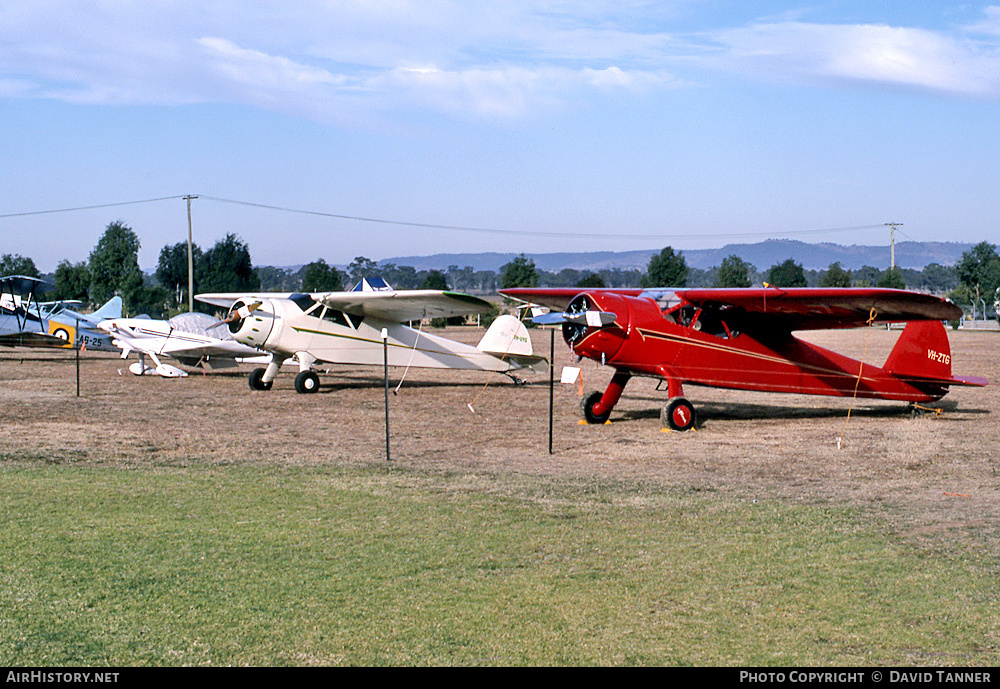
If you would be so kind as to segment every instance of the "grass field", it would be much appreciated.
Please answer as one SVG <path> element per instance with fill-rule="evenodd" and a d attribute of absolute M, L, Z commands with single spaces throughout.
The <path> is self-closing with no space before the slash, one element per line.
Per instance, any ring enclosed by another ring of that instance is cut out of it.
<path fill-rule="evenodd" d="M 297 395 L 284 373 L 267 394 L 249 390 L 245 371 L 196 374 L 181 380 L 131 377 L 118 357 L 92 352 L 81 358 L 81 393 L 77 397 L 73 353 L 15 350 L 0 352 L 0 661 L 10 666 L 257 665 L 399 665 L 990 666 L 1000 664 L 1000 469 L 995 414 L 1000 414 L 1000 337 L 996 333 L 952 332 L 954 372 L 988 377 L 989 388 L 955 388 L 937 406 L 942 413 L 913 418 L 898 404 L 688 388 L 701 420 L 696 433 L 662 433 L 658 413 L 666 398 L 650 379 L 632 381 L 606 426 L 578 426 L 579 389 L 561 385 L 555 389 L 554 453 L 548 454 L 548 376 L 520 385 L 474 373 L 410 371 L 398 395 L 390 395 L 393 466 L 384 462 L 384 391 L 381 369 L 335 367 L 315 395 Z M 824 347 L 880 365 L 899 331 L 870 330 L 810 333 Z M 585 390 L 606 387 L 610 369 L 587 364 Z M 446 333 L 476 343 L 482 333 L 470 328 Z M 564 346 L 556 351 L 556 369 L 570 361 Z"/>
<path fill-rule="evenodd" d="M 909 540 L 868 510 L 844 505 L 749 499 L 731 491 L 666 486 L 652 482 L 386 467 L 385 463 L 310 467 L 207 465 L 80 466 L 35 460 L 15 461 L 1 464 L 3 518 L 0 528 L 0 663 L 10 666 L 267 665 L 995 665 L 1000 659 L 997 552 L 969 546 L 951 549 L 941 540 Z"/>

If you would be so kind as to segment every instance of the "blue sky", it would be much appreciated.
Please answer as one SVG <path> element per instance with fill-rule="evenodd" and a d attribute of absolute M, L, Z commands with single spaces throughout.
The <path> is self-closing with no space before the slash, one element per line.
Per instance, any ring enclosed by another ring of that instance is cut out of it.
<path fill-rule="evenodd" d="M 83 261 L 111 221 L 122 219 L 139 234 L 141 266 L 154 269 L 160 249 L 187 237 L 186 193 L 201 196 L 192 203 L 195 242 L 205 249 L 231 231 L 248 243 L 257 266 L 453 252 L 510 251 L 539 252 L 713 247 L 774 237 L 853 244 L 887 244 L 887 222 L 903 223 L 899 240 L 997 242 L 1000 207 L 1000 7 L 981 3 L 762 2 L 590 0 L 585 2 L 308 0 L 300 2 L 0 0 L 0 124 L 5 135 L 0 168 L 0 252 L 29 256 L 46 272 L 62 260 Z M 129 205 L 48 213 L 103 204 Z"/>

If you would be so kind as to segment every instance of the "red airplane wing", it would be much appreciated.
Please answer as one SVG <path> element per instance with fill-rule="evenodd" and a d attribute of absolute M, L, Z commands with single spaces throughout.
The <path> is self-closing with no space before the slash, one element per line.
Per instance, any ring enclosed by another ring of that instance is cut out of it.
<path fill-rule="evenodd" d="M 916 320 L 959 320 L 962 315 L 961 309 L 952 303 L 930 295 L 901 290 L 878 288 L 667 288 L 646 290 L 639 288 L 609 289 L 561 288 L 514 288 L 499 290 L 505 296 L 563 311 L 572 299 L 582 293 L 608 292 L 625 296 L 649 296 L 655 299 L 670 292 L 682 301 L 699 308 L 730 313 L 741 321 L 744 330 L 763 328 L 781 329 L 786 331 L 857 327 L 870 323 L 906 322 Z"/>
<path fill-rule="evenodd" d="M 791 331 L 801 330 L 858 327 L 870 322 L 879 323 L 904 322 L 923 320 L 958 320 L 962 314 L 961 309 L 952 303 L 934 296 L 901 290 L 877 288 L 779 288 L 770 287 L 741 289 L 675 289 L 676 295 L 696 307 L 719 310 L 737 309 L 745 314 L 748 324 L 758 317 L 765 323 Z"/>

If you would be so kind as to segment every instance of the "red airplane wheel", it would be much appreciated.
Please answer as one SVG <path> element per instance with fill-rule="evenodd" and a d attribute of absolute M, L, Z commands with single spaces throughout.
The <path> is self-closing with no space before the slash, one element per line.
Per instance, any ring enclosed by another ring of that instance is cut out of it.
<path fill-rule="evenodd" d="M 588 424 L 603 424 L 610 418 L 611 409 L 608 409 L 604 414 L 596 415 L 593 410 L 594 405 L 602 399 L 603 393 L 599 391 L 594 391 L 582 399 L 580 407 L 582 415 Z"/>
<path fill-rule="evenodd" d="M 689 430 L 694 427 L 695 419 L 695 411 L 693 406 L 687 399 L 680 397 L 670 399 L 661 412 L 661 422 L 672 430 L 681 432 Z"/>

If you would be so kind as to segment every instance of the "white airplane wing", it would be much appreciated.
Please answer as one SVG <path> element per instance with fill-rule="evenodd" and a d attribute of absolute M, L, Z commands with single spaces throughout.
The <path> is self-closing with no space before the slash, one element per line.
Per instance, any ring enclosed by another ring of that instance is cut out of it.
<path fill-rule="evenodd" d="M 314 300 L 324 303 L 328 306 L 352 315 L 370 316 L 384 321 L 403 322 L 429 318 L 464 316 L 487 312 L 492 306 L 488 301 L 462 293 L 436 290 L 404 290 L 402 291 L 339 292 L 311 295 Z"/>
<path fill-rule="evenodd" d="M 251 297 L 249 298 L 270 299 L 286 299 L 290 297 L 294 294 L 289 292 L 281 293 L 260 292 L 256 293 L 250 292 L 242 292 L 240 293 L 205 293 L 195 295 L 195 298 L 199 301 L 223 308 L 228 310 L 237 299 Z"/>
<path fill-rule="evenodd" d="M 367 316 L 390 322 L 405 322 L 428 318 L 466 316 L 489 311 L 493 306 L 486 300 L 463 293 L 437 290 L 395 290 L 361 291 L 351 291 L 312 293 L 308 295 L 312 300 L 352 315 Z M 197 300 L 224 308 L 229 309 L 237 299 L 287 299 L 295 293 L 208 293 L 195 295 Z"/>

